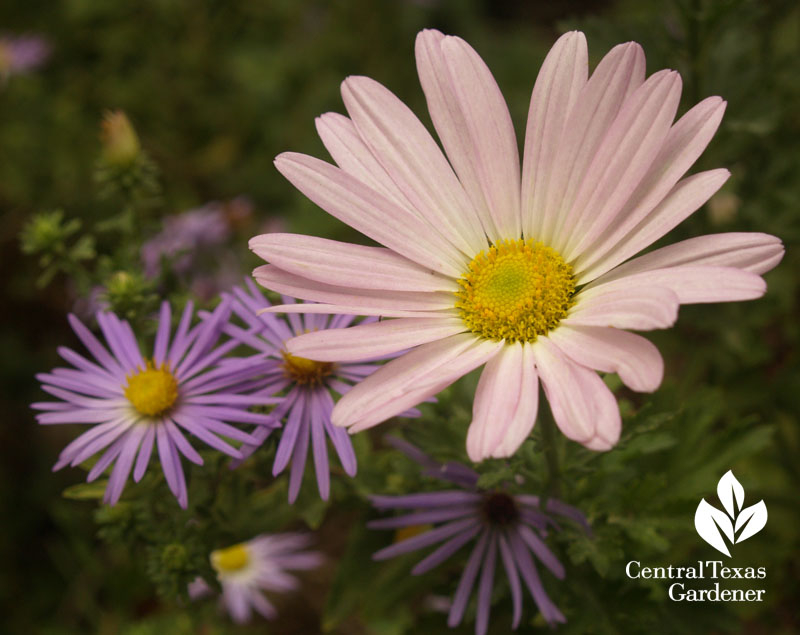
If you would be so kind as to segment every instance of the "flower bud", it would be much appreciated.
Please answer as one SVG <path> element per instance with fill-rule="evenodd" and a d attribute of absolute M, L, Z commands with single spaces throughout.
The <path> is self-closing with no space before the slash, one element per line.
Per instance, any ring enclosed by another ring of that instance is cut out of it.
<path fill-rule="evenodd" d="M 101 125 L 101 139 L 103 146 L 103 159 L 110 164 L 122 167 L 132 164 L 140 154 L 140 146 L 138 137 L 126 114 L 122 110 L 107 111 L 104 115 Z"/>

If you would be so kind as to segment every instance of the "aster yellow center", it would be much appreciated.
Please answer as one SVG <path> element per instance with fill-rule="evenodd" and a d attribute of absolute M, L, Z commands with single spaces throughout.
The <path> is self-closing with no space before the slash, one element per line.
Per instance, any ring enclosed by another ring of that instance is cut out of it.
<path fill-rule="evenodd" d="M 128 379 L 128 384 L 124 391 L 125 396 L 140 414 L 148 416 L 153 416 L 161 414 L 169 410 L 174 404 L 178 397 L 178 382 L 165 363 L 156 369 L 152 361 L 148 361 L 145 369 L 131 375 Z"/>
<path fill-rule="evenodd" d="M 312 360 L 297 356 L 284 352 L 282 357 L 284 358 L 283 369 L 286 376 L 296 383 L 306 385 L 306 384 L 319 385 L 325 377 L 329 376 L 333 371 L 334 364 L 331 362 L 321 362 Z"/>
<path fill-rule="evenodd" d="M 235 572 L 240 570 L 247 566 L 250 560 L 248 548 L 245 543 L 240 543 L 227 548 L 213 551 L 210 556 L 211 563 L 213 567 L 217 572 L 222 574 Z"/>
<path fill-rule="evenodd" d="M 532 342 L 554 328 L 566 315 L 573 302 L 575 284 L 572 268 L 555 250 L 538 242 L 519 239 L 502 241 L 491 246 L 487 252 L 482 251 L 469 263 L 468 270 L 458 281 L 461 288 L 456 294 L 457 298 L 456 306 L 462 319 L 472 332 L 486 339 L 511 342 Z"/>

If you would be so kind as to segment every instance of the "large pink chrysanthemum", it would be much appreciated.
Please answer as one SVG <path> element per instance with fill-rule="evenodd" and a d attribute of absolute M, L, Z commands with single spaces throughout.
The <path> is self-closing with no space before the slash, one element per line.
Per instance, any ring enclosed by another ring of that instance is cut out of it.
<path fill-rule="evenodd" d="M 343 312 L 396 318 L 361 326 L 302 335 L 288 342 L 289 353 L 318 360 L 355 360 L 413 348 L 363 381 L 337 403 L 332 421 L 353 431 L 367 429 L 432 395 L 476 367 L 486 364 L 477 388 L 466 448 L 472 460 L 511 455 L 528 435 L 535 423 L 540 380 L 558 426 L 566 436 L 594 450 L 608 450 L 619 440 L 620 416 L 615 398 L 595 371 L 618 373 L 623 382 L 636 391 L 654 391 L 662 380 L 663 362 L 654 345 L 629 331 L 665 328 L 674 324 L 680 304 L 754 299 L 766 292 L 762 274 L 779 263 L 784 251 L 779 238 L 757 233 L 726 233 L 690 239 L 629 260 L 684 220 L 720 188 L 730 173 L 722 168 L 681 178 L 705 148 L 720 123 L 726 103 L 718 97 L 707 98 L 674 123 L 682 82 L 677 72 L 662 70 L 645 79 L 644 53 L 635 42 L 612 48 L 588 78 L 585 35 L 573 31 L 560 38 L 547 56 L 533 89 L 521 171 L 516 138 L 507 106 L 487 66 L 465 41 L 427 29 L 416 38 L 417 67 L 432 119 L 447 156 L 412 112 L 383 86 L 365 77 L 346 78 L 341 91 L 350 118 L 329 112 L 316 121 L 321 138 L 339 167 L 305 155 L 286 153 L 276 159 L 277 168 L 313 202 L 386 248 L 358 246 L 309 236 L 274 234 L 253 238 L 250 248 L 270 263 L 255 270 L 256 280 L 270 289 L 321 304 L 276 307 L 285 311 Z"/>

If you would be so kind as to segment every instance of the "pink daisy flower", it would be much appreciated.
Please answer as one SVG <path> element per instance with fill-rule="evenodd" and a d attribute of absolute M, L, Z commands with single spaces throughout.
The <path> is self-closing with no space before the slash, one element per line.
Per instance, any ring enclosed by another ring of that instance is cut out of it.
<path fill-rule="evenodd" d="M 255 278 L 266 288 L 321 304 L 302 311 L 345 312 L 394 318 L 377 323 L 302 335 L 286 343 L 289 353 L 317 360 L 355 360 L 412 348 L 359 384 L 335 405 L 333 423 L 357 431 L 367 429 L 432 395 L 483 364 L 466 445 L 471 460 L 510 456 L 530 433 L 536 419 L 540 381 L 558 426 L 567 437 L 595 450 L 609 450 L 619 439 L 621 420 L 616 400 L 596 371 L 615 372 L 632 390 L 650 392 L 662 382 L 663 362 L 654 345 L 630 331 L 666 328 L 675 323 L 680 304 L 750 300 L 766 292 L 762 274 L 778 264 L 784 251 L 779 238 L 757 233 L 726 233 L 692 238 L 631 259 L 701 207 L 730 176 L 726 169 L 716 169 L 681 178 L 711 141 L 726 105 L 720 97 L 706 98 L 674 123 L 681 92 L 679 73 L 665 69 L 645 78 L 645 55 L 637 43 L 620 44 L 608 53 L 589 77 L 585 36 L 579 32 L 568 32 L 557 41 L 544 62 L 533 89 L 521 165 L 512 121 L 502 95 L 486 64 L 465 41 L 427 29 L 416 37 L 417 66 L 430 114 L 446 155 L 414 114 L 385 87 L 366 77 L 347 77 L 341 91 L 350 118 L 330 112 L 317 119 L 318 132 L 338 167 L 309 156 L 285 152 L 276 159 L 276 168 L 313 202 L 384 247 L 367 247 L 306 236 L 275 234 L 252 238 L 251 249 L 270 263 L 255 270 Z M 295 305 L 273 310 L 299 311 Z"/>
<path fill-rule="evenodd" d="M 113 464 L 103 502 L 116 505 L 132 470 L 134 481 L 139 482 L 146 472 L 154 446 L 158 453 L 167 484 L 183 508 L 187 507 L 188 495 L 181 456 L 200 466 L 204 461 L 183 434 L 187 432 L 212 447 L 235 458 L 243 457 L 240 451 L 225 439 L 254 444 L 257 439 L 227 422 L 255 424 L 268 427 L 276 425 L 270 416 L 248 411 L 250 405 L 275 403 L 276 399 L 262 396 L 242 395 L 236 385 L 264 372 L 264 364 L 258 360 L 238 360 L 219 367 L 217 362 L 239 344 L 235 340 L 217 345 L 230 312 L 230 302 L 224 302 L 204 321 L 192 327 L 193 304 L 187 303 L 176 332 L 171 336 L 171 308 L 165 301 L 161 308 L 152 357 L 144 358 L 129 323 L 108 312 L 98 312 L 96 318 L 107 344 L 108 349 L 73 315 L 69 316 L 70 325 L 95 360 L 88 359 L 68 348 L 60 347 L 58 353 L 74 368 L 59 368 L 37 375 L 43 389 L 59 401 L 33 403 L 31 407 L 42 412 L 36 416 L 39 424 L 90 424 L 91 428 L 65 447 L 53 469 L 78 465 L 95 455 L 101 455 L 88 473 L 87 481 L 94 481 Z"/>

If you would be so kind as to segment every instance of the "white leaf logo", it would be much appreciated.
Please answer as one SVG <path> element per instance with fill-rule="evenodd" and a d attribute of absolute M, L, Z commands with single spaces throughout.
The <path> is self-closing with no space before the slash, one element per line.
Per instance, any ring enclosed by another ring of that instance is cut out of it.
<path fill-rule="evenodd" d="M 699 504 L 695 516 L 695 526 L 698 533 L 706 542 L 725 555 L 731 557 L 728 543 L 733 544 L 739 543 L 758 533 L 766 524 L 768 515 L 764 500 L 743 510 L 744 496 L 744 488 L 730 470 L 718 481 L 717 494 L 726 512 L 724 512 L 711 505 L 703 498 Z"/>
<path fill-rule="evenodd" d="M 763 500 L 758 503 L 743 510 L 737 519 L 735 528 L 736 532 L 743 528 L 736 541 L 738 543 L 743 541 L 759 532 L 766 524 L 768 516 L 766 506 Z"/>
<path fill-rule="evenodd" d="M 712 506 L 702 499 L 696 511 L 695 520 L 695 526 L 698 533 L 703 539 L 716 549 L 730 558 L 731 555 L 720 531 L 721 528 L 732 544 L 734 541 L 734 529 L 730 518 L 723 512 Z"/>
<path fill-rule="evenodd" d="M 735 477 L 730 469 L 718 482 L 717 493 L 720 501 L 731 518 L 735 518 L 737 509 L 741 510 L 744 499 L 744 488 Z M 734 498 L 736 504 L 734 507 Z"/>

